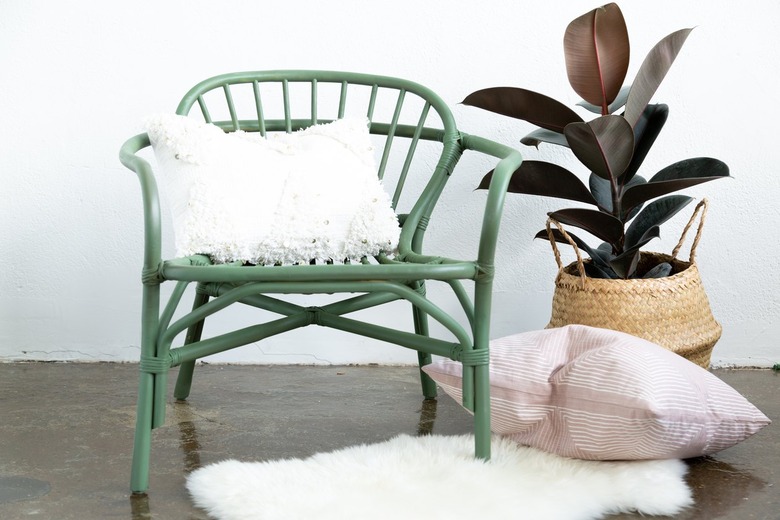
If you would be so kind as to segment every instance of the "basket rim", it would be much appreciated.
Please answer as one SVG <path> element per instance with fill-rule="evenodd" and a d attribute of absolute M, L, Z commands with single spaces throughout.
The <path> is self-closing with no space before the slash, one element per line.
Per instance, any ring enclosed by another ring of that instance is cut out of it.
<path fill-rule="evenodd" d="M 657 252 L 641 251 L 640 255 L 644 258 L 650 257 L 659 259 L 670 262 L 679 270 L 676 273 L 662 278 L 640 278 L 618 279 L 596 278 L 585 275 L 586 283 L 611 284 L 615 282 L 621 282 L 625 284 L 646 285 L 667 285 L 698 275 L 698 269 L 696 261 L 687 261 L 676 258 L 669 254 Z M 559 270 L 556 278 L 556 282 L 563 281 L 562 278 L 578 280 L 583 280 L 577 267 L 577 262 L 574 261 Z M 583 263 L 589 263 L 593 260 L 591 258 L 583 259 Z M 567 280 L 566 284 L 574 283 Z"/>

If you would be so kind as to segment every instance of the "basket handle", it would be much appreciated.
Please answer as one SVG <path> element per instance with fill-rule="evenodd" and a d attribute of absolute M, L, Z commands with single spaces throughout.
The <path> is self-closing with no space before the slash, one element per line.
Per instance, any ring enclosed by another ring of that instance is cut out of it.
<path fill-rule="evenodd" d="M 695 259 L 695 252 L 701 238 L 708 207 L 708 201 L 705 197 L 697 205 L 691 217 L 682 232 L 679 240 L 672 252 L 672 258 L 677 260 L 677 256 L 685 240 L 687 233 L 695 221 L 697 215 L 700 215 L 697 230 L 689 254 L 689 263 L 694 263 Z"/>
<path fill-rule="evenodd" d="M 586 283 L 587 277 L 582 256 L 578 247 L 572 238 L 564 229 L 560 222 L 550 217 L 546 223 L 546 231 L 560 272 L 564 267 L 558 247 L 553 233 L 552 226 L 556 227 L 566 241 L 570 244 L 574 251 L 576 256 L 578 269 L 583 286 Z M 692 264 L 695 260 L 695 252 L 701 239 L 703 228 L 708 206 L 708 201 L 705 197 L 697 205 L 692 215 L 683 230 L 680 238 L 672 253 L 672 259 L 676 260 L 682 246 L 689 230 L 692 226 L 697 216 L 699 216 L 699 222 L 694 240 L 691 247 L 688 261 Z"/>
<path fill-rule="evenodd" d="M 563 270 L 564 266 L 562 262 L 560 252 L 557 246 L 555 238 L 552 229 L 553 224 L 560 232 L 564 238 L 572 247 L 575 253 L 577 260 L 577 265 L 583 287 L 586 283 L 587 277 L 582 256 L 578 247 L 572 238 L 564 229 L 560 222 L 550 217 L 549 217 L 546 223 L 546 231 L 554 254 L 555 260 L 559 268 L 559 272 Z"/>

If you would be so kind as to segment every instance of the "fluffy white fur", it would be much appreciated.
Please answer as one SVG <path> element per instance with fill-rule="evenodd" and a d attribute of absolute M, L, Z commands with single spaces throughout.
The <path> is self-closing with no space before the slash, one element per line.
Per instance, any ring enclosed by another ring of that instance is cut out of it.
<path fill-rule="evenodd" d="M 420 518 L 453 520 L 467 519 L 588 520 L 619 512 L 638 512 L 645 515 L 672 515 L 692 504 L 691 491 L 683 479 L 688 467 L 680 460 L 604 462 L 569 459 L 517 444 L 501 437 L 494 437 L 492 460 L 487 463 L 473 459 L 473 436 L 436 436 L 414 437 L 402 435 L 383 443 L 353 447 L 308 458 L 249 463 L 229 460 L 198 469 L 189 476 L 187 485 L 195 503 L 218 520 L 284 520 L 289 519 L 332 520 L 359 519 L 391 520 Z"/>

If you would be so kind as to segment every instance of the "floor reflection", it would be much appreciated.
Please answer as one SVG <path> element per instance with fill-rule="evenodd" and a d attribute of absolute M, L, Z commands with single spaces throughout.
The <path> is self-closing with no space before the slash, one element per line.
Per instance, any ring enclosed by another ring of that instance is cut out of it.
<path fill-rule="evenodd" d="M 689 519 L 694 520 L 710 520 L 724 517 L 734 508 L 744 504 L 744 501 L 767 486 L 767 482 L 756 477 L 749 471 L 734 466 L 711 457 L 702 457 L 687 461 L 690 468 L 687 480 L 694 494 L 695 506 L 695 512 Z"/>
<path fill-rule="evenodd" d="M 178 426 L 179 434 L 179 446 L 183 456 L 184 473 L 187 474 L 201 467 L 201 456 L 200 458 L 201 447 L 198 436 L 195 423 L 197 418 L 193 413 L 188 401 L 182 401 L 176 400 L 171 409 L 173 418 Z"/>
<path fill-rule="evenodd" d="M 419 409 L 420 416 L 417 431 L 417 435 L 420 436 L 428 435 L 432 434 L 435 420 L 436 419 L 437 401 L 436 399 L 423 399 L 420 411 Z"/>
<path fill-rule="evenodd" d="M 143 520 L 152 518 L 149 503 L 149 498 L 147 494 L 130 494 L 131 516 L 131 520 Z"/>
<path fill-rule="evenodd" d="M 200 453 L 201 449 L 196 428 L 196 417 L 193 413 L 188 402 L 184 401 L 177 401 L 171 408 L 173 419 L 177 424 L 179 432 L 179 446 L 183 456 L 183 471 L 185 475 L 201 467 L 201 460 Z M 130 498 L 131 510 L 131 520 L 144 520 L 153 518 L 151 513 L 149 497 L 147 494 L 131 494 Z"/>
<path fill-rule="evenodd" d="M 195 423 L 193 420 L 180 421 L 178 425 L 180 434 L 180 448 L 184 457 L 184 472 L 189 473 L 201 467 L 201 462 L 200 453 L 201 447 L 198 438 Z"/>

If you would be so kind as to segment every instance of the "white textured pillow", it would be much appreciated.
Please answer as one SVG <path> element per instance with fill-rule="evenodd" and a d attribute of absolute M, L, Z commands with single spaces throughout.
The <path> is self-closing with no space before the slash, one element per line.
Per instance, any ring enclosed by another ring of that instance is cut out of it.
<path fill-rule="evenodd" d="M 184 116 L 165 114 L 146 118 L 146 128 L 162 171 L 161 184 L 172 210 L 177 256 L 204 254 L 219 262 L 239 260 L 256 264 L 293 264 L 312 260 L 341 262 L 396 249 L 400 230 L 388 196 L 376 175 L 372 145 L 366 119 L 343 119 L 290 134 L 274 134 L 266 140 L 256 133 L 237 132 L 225 133 L 218 127 Z"/>
<path fill-rule="evenodd" d="M 561 455 L 582 459 L 603 460 L 686 458 L 710 454 L 737 444 L 770 423 L 769 419 L 735 390 L 709 372 L 678 355 L 648 341 L 620 332 L 579 325 L 523 333 L 495 340 L 490 345 L 491 429 L 518 442 Z M 425 366 L 424 370 L 450 395 L 461 401 L 462 365 L 449 360 L 441 360 Z"/>

